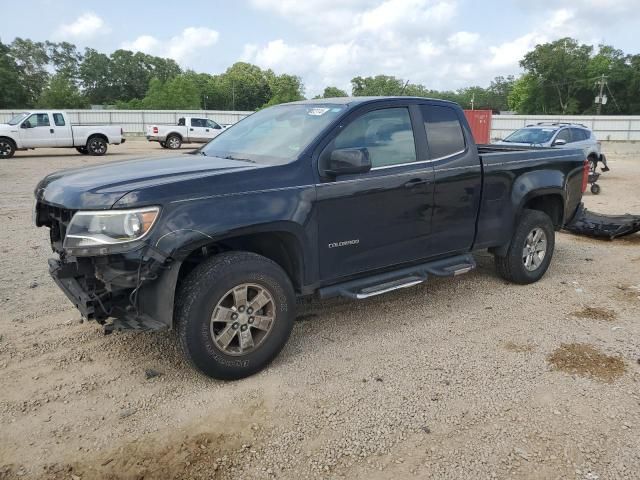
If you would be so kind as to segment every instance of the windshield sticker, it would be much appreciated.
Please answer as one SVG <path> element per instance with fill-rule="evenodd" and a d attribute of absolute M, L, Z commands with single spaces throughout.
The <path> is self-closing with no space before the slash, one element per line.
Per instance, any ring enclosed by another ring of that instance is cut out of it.
<path fill-rule="evenodd" d="M 324 114 L 331 109 L 327 108 L 312 108 L 307 111 L 308 115 L 317 116 L 323 115 Z"/>

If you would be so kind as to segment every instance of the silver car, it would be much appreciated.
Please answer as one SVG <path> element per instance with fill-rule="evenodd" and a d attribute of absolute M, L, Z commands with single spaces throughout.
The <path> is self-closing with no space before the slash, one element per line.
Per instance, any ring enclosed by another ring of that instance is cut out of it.
<path fill-rule="evenodd" d="M 582 148 L 591 165 L 592 172 L 596 169 L 598 162 L 603 164 L 602 171 L 609 171 L 605 155 L 600 152 L 600 145 L 593 132 L 587 127 L 581 124 L 550 122 L 541 122 L 515 131 L 503 140 L 496 142 L 496 144 L 512 146 L 531 146 L 565 148 Z"/>

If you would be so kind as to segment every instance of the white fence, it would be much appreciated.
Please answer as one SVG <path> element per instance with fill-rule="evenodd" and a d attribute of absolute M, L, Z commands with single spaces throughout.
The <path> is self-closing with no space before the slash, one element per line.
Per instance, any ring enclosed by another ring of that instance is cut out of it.
<path fill-rule="evenodd" d="M 212 111 L 190 110 L 179 111 L 159 110 L 67 110 L 73 124 L 112 124 L 122 126 L 125 132 L 130 135 L 143 135 L 147 124 L 175 124 L 181 116 L 196 116 L 209 118 L 221 124 L 232 124 L 254 112 L 247 111 Z M 492 121 L 491 139 L 502 139 L 515 130 L 527 125 L 545 121 L 556 122 L 571 122 L 584 124 L 595 132 L 597 139 L 604 141 L 640 141 L 640 116 L 573 116 L 515 115 L 493 115 Z M 6 122 L 13 116 L 21 112 L 18 110 L 0 110 L 0 123 Z"/>
<path fill-rule="evenodd" d="M 222 124 L 232 124 L 254 112 L 247 111 L 212 111 L 190 110 L 177 111 L 157 110 L 66 110 L 72 123 L 80 125 L 97 124 L 109 124 L 122 126 L 124 132 L 130 135 L 143 135 L 148 124 L 177 124 L 179 117 L 188 116 L 206 117 Z M 21 110 L 0 110 L 0 123 L 5 123 L 12 117 L 21 112 Z"/>
<path fill-rule="evenodd" d="M 515 130 L 525 127 L 526 125 L 535 124 L 539 122 L 563 122 L 580 123 L 590 128 L 595 134 L 598 140 L 607 141 L 640 141 L 640 116 L 567 116 L 521 115 L 493 115 L 492 120 L 491 139 L 502 139 Z"/>

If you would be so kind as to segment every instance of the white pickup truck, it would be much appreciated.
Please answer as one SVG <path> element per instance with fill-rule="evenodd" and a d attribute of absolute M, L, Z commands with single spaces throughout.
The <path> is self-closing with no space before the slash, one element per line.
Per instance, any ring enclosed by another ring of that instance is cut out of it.
<path fill-rule="evenodd" d="M 176 149 L 180 148 L 183 143 L 206 143 L 223 131 L 226 127 L 206 118 L 192 117 L 183 117 L 178 120 L 178 125 L 149 125 L 146 129 L 146 137 L 149 142 L 159 142 L 163 148 Z"/>
<path fill-rule="evenodd" d="M 59 111 L 47 111 L 40 110 L 24 112 L 15 116 L 5 124 L 0 124 L 0 158 L 9 158 L 13 156 L 16 150 L 25 150 L 45 147 L 66 148 L 75 148 L 79 153 L 99 156 L 104 155 L 107 151 L 108 144 L 119 144 L 124 143 L 123 130 L 120 126 L 79 125 L 71 125 L 67 113 Z"/>

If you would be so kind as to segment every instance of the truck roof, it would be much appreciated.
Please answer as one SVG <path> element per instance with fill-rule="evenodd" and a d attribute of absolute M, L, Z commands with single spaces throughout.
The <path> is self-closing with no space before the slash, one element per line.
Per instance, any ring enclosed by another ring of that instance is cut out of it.
<path fill-rule="evenodd" d="M 457 103 L 446 100 L 422 97 L 408 96 L 354 96 L 350 97 L 337 97 L 303 100 L 287 103 L 282 105 L 293 105 L 298 104 L 302 105 L 307 104 L 342 104 L 350 106 L 389 100 L 426 100 L 459 106 Z"/>

